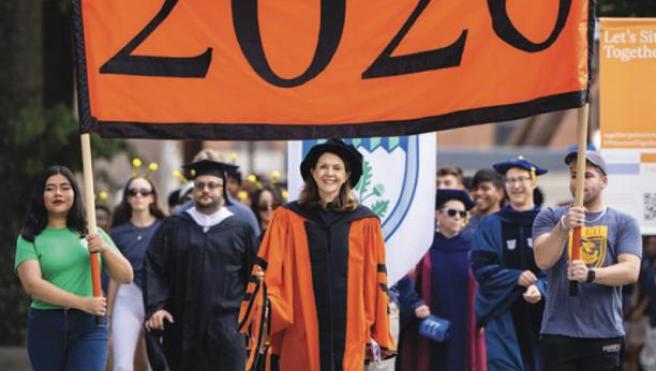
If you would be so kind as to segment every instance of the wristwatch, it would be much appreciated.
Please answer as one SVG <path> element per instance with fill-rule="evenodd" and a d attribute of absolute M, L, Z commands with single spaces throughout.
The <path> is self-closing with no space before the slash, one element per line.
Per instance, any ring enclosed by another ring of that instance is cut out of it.
<path fill-rule="evenodd" d="M 586 283 L 591 283 L 595 280 L 596 276 L 595 270 L 593 269 L 589 269 L 587 275 Z"/>

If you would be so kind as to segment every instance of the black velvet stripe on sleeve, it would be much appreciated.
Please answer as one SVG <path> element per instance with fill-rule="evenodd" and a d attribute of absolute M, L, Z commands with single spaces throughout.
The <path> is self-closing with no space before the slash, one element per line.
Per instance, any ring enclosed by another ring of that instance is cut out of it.
<path fill-rule="evenodd" d="M 246 293 L 244 298 L 243 301 L 249 301 L 249 303 L 246 312 L 243 317 L 242 321 L 238 325 L 238 331 L 242 331 L 241 330 L 246 322 L 246 321 L 250 316 L 254 306 L 255 302 L 254 298 L 256 297 L 260 289 L 264 284 L 262 281 L 262 283 L 258 283 L 255 287 L 254 291 L 251 293 Z"/>
<path fill-rule="evenodd" d="M 273 371 L 280 371 L 279 362 L 280 356 L 277 354 L 272 354 L 270 357 L 270 370 Z"/>
<path fill-rule="evenodd" d="M 498 263 L 498 257 L 496 253 L 487 251 L 479 251 L 477 250 L 472 252 L 471 257 L 471 264 L 473 269 L 475 270 L 483 266 L 491 264 Z"/>
<path fill-rule="evenodd" d="M 268 266 L 268 262 L 259 256 L 255 258 L 255 264 L 261 267 L 262 267 L 263 270 L 266 270 Z"/>
<path fill-rule="evenodd" d="M 525 257 L 524 256 L 526 245 L 525 241 L 522 235 L 522 226 L 517 225 L 505 222 L 501 222 L 501 237 L 503 253 L 503 263 L 507 268 L 518 269 L 523 269 Z"/>

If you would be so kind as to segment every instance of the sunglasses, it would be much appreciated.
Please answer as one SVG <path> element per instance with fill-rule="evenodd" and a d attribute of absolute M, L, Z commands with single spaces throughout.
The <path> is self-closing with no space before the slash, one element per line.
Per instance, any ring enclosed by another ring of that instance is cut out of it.
<path fill-rule="evenodd" d="M 144 188 L 134 188 L 127 191 L 128 195 L 132 197 L 136 197 L 138 195 L 144 196 L 144 197 L 152 194 L 153 192 L 154 191 Z"/>
<path fill-rule="evenodd" d="M 441 210 L 446 213 L 449 217 L 454 218 L 458 215 L 463 219 L 467 217 L 468 212 L 464 210 L 458 210 L 449 208 L 445 208 Z"/>
<path fill-rule="evenodd" d="M 276 203 L 274 203 L 270 205 L 268 204 L 259 204 L 258 206 L 258 210 L 261 211 L 275 210 L 276 208 L 280 206 L 280 204 Z"/>

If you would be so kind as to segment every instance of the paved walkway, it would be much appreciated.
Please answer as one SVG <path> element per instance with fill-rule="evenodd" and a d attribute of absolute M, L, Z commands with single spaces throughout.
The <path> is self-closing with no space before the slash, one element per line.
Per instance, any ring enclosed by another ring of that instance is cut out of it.
<path fill-rule="evenodd" d="M 0 347 L 0 370 L 13 371 L 30 371 L 31 369 L 28 358 L 27 351 L 25 347 Z"/>

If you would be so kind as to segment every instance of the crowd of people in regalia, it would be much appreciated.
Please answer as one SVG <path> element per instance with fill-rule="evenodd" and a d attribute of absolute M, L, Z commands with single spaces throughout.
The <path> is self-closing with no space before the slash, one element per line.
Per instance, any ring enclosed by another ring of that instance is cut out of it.
<path fill-rule="evenodd" d="M 142 173 L 140 160 L 133 161 L 133 173 L 116 194 L 114 208 L 105 193 L 96 199 L 97 233 L 89 232 L 80 188 L 74 175 L 64 166 L 52 166 L 36 181 L 25 222 L 17 239 L 15 269 L 26 292 L 32 297 L 27 332 L 29 358 L 34 370 L 200 370 L 429 370 L 462 371 L 621 370 L 624 363 L 629 370 L 656 369 L 656 236 L 642 237 L 637 219 L 608 205 L 602 194 L 611 179 L 602 154 L 591 148 L 584 153 L 585 167 L 578 167 L 576 149 L 563 154 L 564 166 L 569 166 L 571 195 L 561 195 L 561 204 L 545 208 L 539 179 L 549 170 L 522 156 L 491 164 L 466 177 L 456 166 L 441 167 L 436 175 L 434 239 L 414 269 L 393 285 L 388 280 L 384 238 L 379 217 L 358 201 L 353 192 L 363 172 L 363 156 L 352 146 L 336 138 L 311 147 L 299 169 L 304 184 L 297 200 L 289 201 L 281 172 L 244 177 L 237 165 L 212 149 L 203 149 L 175 175 L 181 186 L 167 196 L 168 209 L 160 208 L 158 192 L 150 176 L 158 167 L 153 163 Z M 89 254 L 99 254 L 105 297 L 93 297 Z M 572 203 L 579 168 L 585 169 L 583 206 Z M 582 235 L 581 258 L 570 258 L 574 233 Z"/>

